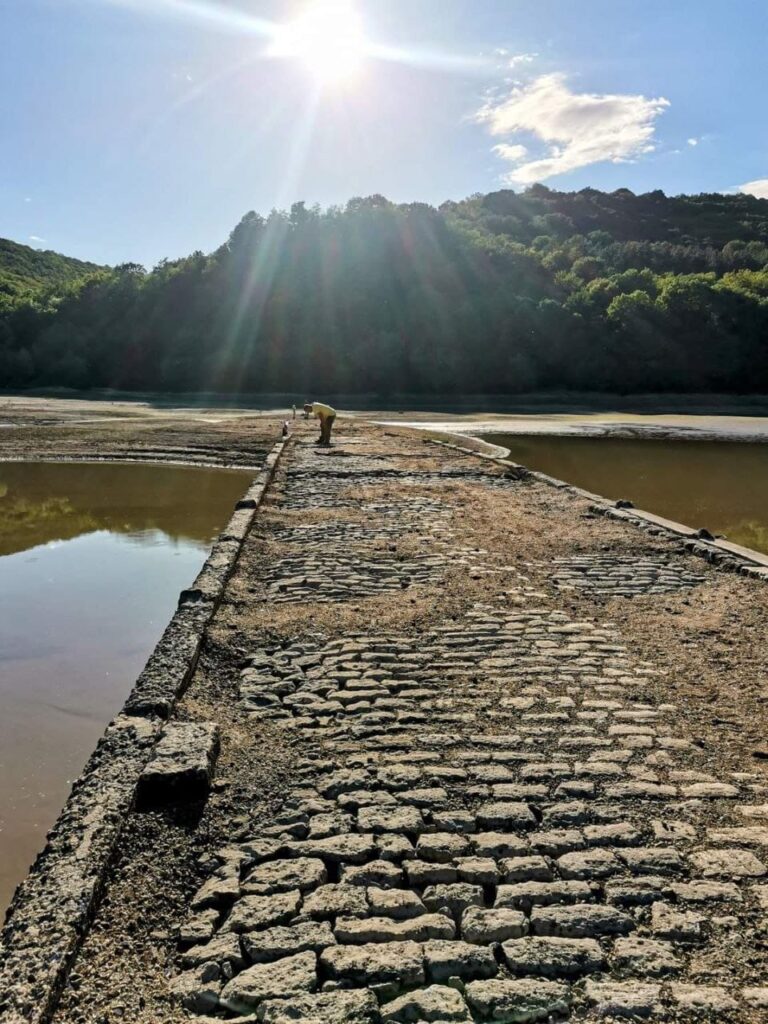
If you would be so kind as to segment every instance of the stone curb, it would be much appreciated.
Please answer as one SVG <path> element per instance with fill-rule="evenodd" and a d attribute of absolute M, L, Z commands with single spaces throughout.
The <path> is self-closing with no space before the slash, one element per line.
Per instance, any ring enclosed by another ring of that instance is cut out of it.
<path fill-rule="evenodd" d="M 204 631 L 217 609 L 248 532 L 288 441 L 277 442 L 211 551 L 192 587 L 181 594 L 178 608 L 117 717 L 109 725 L 82 772 L 26 879 L 17 887 L 0 936 L 0 1019 L 6 1024 L 44 1024 L 53 1013 L 75 957 L 87 933 L 102 893 L 107 871 L 121 835 L 123 824 L 134 804 L 139 777 L 152 754 L 166 720 L 188 684 L 197 664 Z"/>
<path fill-rule="evenodd" d="M 768 581 L 768 556 L 762 553 L 725 540 L 703 540 L 697 531 L 686 525 L 637 509 L 620 508 L 608 499 L 543 473 L 531 470 L 508 459 L 486 454 L 468 447 L 435 439 L 425 439 L 424 443 L 437 445 L 493 463 L 501 468 L 512 467 L 518 478 L 530 478 L 593 502 L 590 509 L 593 513 L 628 522 L 651 533 L 676 540 L 684 539 L 684 549 L 719 568 L 752 578 Z"/>

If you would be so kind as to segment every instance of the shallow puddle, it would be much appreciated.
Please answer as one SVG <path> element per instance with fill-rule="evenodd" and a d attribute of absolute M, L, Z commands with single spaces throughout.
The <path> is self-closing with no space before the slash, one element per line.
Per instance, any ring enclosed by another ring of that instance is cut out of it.
<path fill-rule="evenodd" d="M 0 917 L 16 883 L 23 877 L 108 720 L 116 714 L 175 609 L 179 591 L 192 582 L 217 536 L 253 477 L 253 472 L 137 464 L 0 463 Z"/>
<path fill-rule="evenodd" d="M 703 527 L 736 543 L 768 553 L 768 444 L 734 442 L 531 436 L 508 434 L 484 434 L 483 439 L 510 449 L 512 460 L 611 499 L 629 499 L 639 508 L 677 521 L 697 529 Z"/>

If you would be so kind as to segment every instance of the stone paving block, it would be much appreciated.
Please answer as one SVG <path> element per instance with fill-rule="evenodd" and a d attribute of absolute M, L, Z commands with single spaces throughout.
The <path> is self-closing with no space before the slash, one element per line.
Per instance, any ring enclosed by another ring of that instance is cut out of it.
<path fill-rule="evenodd" d="M 559 857 L 556 863 L 558 871 L 563 879 L 575 879 L 579 880 L 608 878 L 623 871 L 623 866 L 614 853 L 608 850 L 597 849 L 585 852 L 572 852 Z"/>
<path fill-rule="evenodd" d="M 371 913 L 375 916 L 386 916 L 398 920 L 407 920 L 427 913 L 425 905 L 417 894 L 409 890 L 385 889 L 371 887 L 366 890 L 366 894 Z"/>
<path fill-rule="evenodd" d="M 768 827 L 758 826 L 748 826 L 746 827 L 730 827 L 708 830 L 706 836 L 707 842 L 720 843 L 739 843 L 756 846 L 768 846 Z"/>
<path fill-rule="evenodd" d="M 242 944 L 245 953 L 250 963 L 264 963 L 279 960 L 290 955 L 307 951 L 318 952 L 327 947 L 335 944 L 336 940 L 328 922 L 306 922 L 287 927 L 276 927 L 258 932 L 248 932 L 243 935 Z"/>
<path fill-rule="evenodd" d="M 715 850 L 704 850 L 689 854 L 689 859 L 694 868 L 706 878 L 713 877 L 761 877 L 768 873 L 768 869 L 765 864 L 749 851 L 736 848 Z"/>
<path fill-rule="evenodd" d="M 684 1010 L 701 1010 L 713 1012 L 723 1012 L 737 1010 L 738 1004 L 734 997 L 725 989 L 718 987 L 672 984 L 670 988 L 671 996 Z"/>
<path fill-rule="evenodd" d="M 415 857 L 415 849 L 412 843 L 407 837 L 400 834 L 390 834 L 384 833 L 373 837 L 378 853 L 378 858 L 396 863 Z"/>
<path fill-rule="evenodd" d="M 369 903 L 366 897 L 366 891 L 362 885 L 332 884 L 324 884 L 305 896 L 302 908 L 303 914 L 321 920 L 329 920 L 341 916 L 349 918 L 367 916 L 369 909 Z M 260 897 L 246 897 L 241 903 L 249 899 L 256 899 Z M 240 907 L 239 903 L 233 912 L 233 917 Z M 273 899 L 276 897 L 266 897 L 266 899 Z"/>
<path fill-rule="evenodd" d="M 221 1005 L 232 1012 L 247 1013 L 266 1000 L 284 998 L 305 992 L 314 992 L 317 986 L 315 953 L 303 952 L 272 963 L 255 965 L 238 974 L 224 986 L 220 996 Z"/>
<path fill-rule="evenodd" d="M 467 907 L 461 916 L 461 935 L 465 941 L 478 944 L 489 944 L 493 942 L 502 942 L 508 939 L 516 939 L 526 934 L 528 930 L 528 920 L 525 914 L 520 911 L 503 908 L 486 909 L 478 907 Z"/>
<path fill-rule="evenodd" d="M 492 857 L 457 857 L 455 861 L 459 882 L 468 882 L 483 885 L 494 886 L 498 884 L 501 872 L 499 865 Z"/>
<path fill-rule="evenodd" d="M 214 1011 L 218 1005 L 219 997 L 223 984 L 218 965 L 210 962 L 178 975 L 170 981 L 170 991 L 173 1000 L 179 1003 L 186 1009 L 196 1014 L 203 1014 Z"/>
<path fill-rule="evenodd" d="M 196 967 L 212 961 L 220 966 L 227 964 L 234 970 L 239 970 L 245 962 L 239 936 L 233 932 L 222 932 L 211 939 L 206 943 L 194 946 L 183 953 L 181 957 L 182 964 L 186 967 Z"/>
<path fill-rule="evenodd" d="M 232 903 L 240 893 L 241 889 L 240 882 L 237 876 L 222 878 L 214 876 L 206 881 L 192 898 L 190 905 L 192 910 L 199 910 L 209 908 L 221 908 Z"/>
<path fill-rule="evenodd" d="M 579 903 L 592 899 L 595 893 L 588 883 L 581 881 L 556 881 L 551 883 L 541 882 L 528 882 L 498 886 L 495 907 L 528 910 L 532 907 Z"/>
<path fill-rule="evenodd" d="M 486 981 L 473 981 L 466 986 L 465 997 L 470 1007 L 480 1018 L 513 1024 L 523 1024 L 547 1019 L 553 1016 L 568 1015 L 570 1000 L 567 987 L 551 981 L 536 979 L 493 979 Z"/>
<path fill-rule="evenodd" d="M 494 977 L 498 972 L 498 965 L 491 950 L 477 945 L 462 941 L 426 941 L 424 945 L 424 960 L 428 980 L 434 983 L 446 983 L 452 978 L 461 978 L 465 980 L 484 979 Z"/>
<path fill-rule="evenodd" d="M 669 890 L 677 900 L 683 902 L 704 903 L 722 901 L 741 902 L 743 898 L 739 887 L 734 883 L 696 880 L 689 882 L 675 882 L 670 885 Z"/>
<path fill-rule="evenodd" d="M 565 826 L 582 825 L 590 819 L 590 811 L 584 803 L 580 801 L 573 800 L 557 802 L 543 808 L 542 815 L 542 822 L 548 826 Z"/>
<path fill-rule="evenodd" d="M 528 838 L 529 845 L 532 851 L 556 858 L 568 853 L 585 849 L 586 843 L 582 832 L 574 829 L 567 830 L 552 830 L 531 833 Z"/>
<path fill-rule="evenodd" d="M 402 887 L 405 883 L 405 876 L 403 870 L 388 860 L 376 860 L 364 865 L 354 866 L 343 866 L 340 875 L 340 880 L 343 884 L 378 887 Z M 416 862 L 405 862 L 409 866 Z"/>
<path fill-rule="evenodd" d="M 655 800 L 670 799 L 677 796 L 677 788 L 670 785 L 636 781 L 607 786 L 604 794 L 610 799 L 640 799 Z"/>
<path fill-rule="evenodd" d="M 467 833 L 467 834 L 476 832 L 477 827 L 475 819 L 473 815 L 466 811 L 451 809 L 443 811 L 434 811 L 432 815 L 432 821 L 436 829 L 441 831 Z"/>
<path fill-rule="evenodd" d="M 521 857 L 505 858 L 498 863 L 503 882 L 508 883 L 531 881 L 552 881 L 553 877 L 552 868 L 548 860 L 541 856 L 525 856 Z M 562 877 L 570 877 L 566 875 Z"/>
<path fill-rule="evenodd" d="M 639 829 L 629 823 L 619 822 L 611 824 L 589 825 L 583 828 L 583 834 L 588 846 L 638 846 L 642 843 L 643 835 Z"/>
<path fill-rule="evenodd" d="M 211 938 L 215 930 L 220 915 L 218 910 L 212 908 L 191 914 L 179 927 L 179 942 L 183 945 L 192 945 L 206 942 Z"/>
<path fill-rule="evenodd" d="M 484 907 L 484 895 L 482 887 L 466 883 L 453 883 L 430 886 L 424 890 L 422 897 L 425 905 L 431 910 L 438 911 L 445 908 L 458 920 L 466 908 L 472 906 Z"/>
<path fill-rule="evenodd" d="M 599 982 L 588 979 L 585 985 L 584 994 L 587 1000 L 594 1008 L 594 1012 L 600 1017 L 626 1019 L 645 1019 L 658 1015 L 661 1011 L 661 986 L 636 982 Z"/>
<path fill-rule="evenodd" d="M 348 991 L 340 990 L 265 1001 L 258 1006 L 258 1019 L 261 1024 L 294 1024 L 299 1021 L 305 1024 L 378 1024 L 378 1002 L 371 991 Z"/>
<path fill-rule="evenodd" d="M 628 907 L 647 906 L 659 900 L 671 898 L 674 894 L 674 885 L 669 879 L 646 876 L 634 879 L 610 881 L 605 885 L 605 895 L 607 901 L 621 907 Z"/>
<path fill-rule="evenodd" d="M 443 1024 L 450 1022 L 471 1022 L 472 1018 L 460 992 L 443 985 L 434 985 L 401 996 L 381 1006 L 381 1019 L 384 1024 L 401 1024 L 401 1022 L 417 1022 L 421 1024 L 436 1022 Z"/>
<path fill-rule="evenodd" d="M 424 830 L 425 824 L 421 811 L 414 807 L 395 807 L 391 808 L 363 807 L 358 811 L 358 827 L 362 832 L 381 833 L 393 833 L 418 834 Z"/>
<path fill-rule="evenodd" d="M 706 922 L 706 918 L 699 914 L 692 911 L 681 910 L 662 902 L 655 902 L 652 908 L 651 929 L 654 934 L 660 937 L 683 943 L 696 942 L 702 939 Z"/>
<path fill-rule="evenodd" d="M 461 834 L 449 833 L 428 833 L 420 836 L 416 845 L 416 856 L 422 860 L 437 863 L 451 863 L 454 858 L 463 857 L 470 853 L 472 848 L 469 838 Z"/>
<path fill-rule="evenodd" d="M 439 913 L 433 913 L 399 921 L 384 917 L 354 918 L 348 919 L 338 918 L 334 928 L 334 933 L 338 942 L 346 944 L 358 944 L 412 941 L 423 942 L 429 939 L 454 939 L 456 930 L 453 922 L 450 918 Z"/>
<path fill-rule="evenodd" d="M 523 856 L 530 852 L 526 841 L 521 837 L 498 832 L 482 832 L 470 837 L 472 848 L 477 855 L 497 858 Z"/>
<path fill-rule="evenodd" d="M 743 989 L 741 994 L 745 1003 L 750 1006 L 763 1009 L 768 1009 L 768 987 L 749 987 Z"/>
<path fill-rule="evenodd" d="M 675 954 L 672 946 L 668 943 L 633 935 L 616 939 L 613 951 L 614 964 L 620 968 L 652 977 L 678 972 L 683 966 L 682 962 Z"/>
<path fill-rule="evenodd" d="M 297 889 L 302 892 L 307 892 L 326 882 L 328 877 L 325 865 L 321 859 L 299 857 L 295 859 L 266 862 L 255 867 L 245 878 L 242 887 L 243 893 L 261 895 L 270 895 Z"/>
<path fill-rule="evenodd" d="M 667 875 L 679 874 L 685 871 L 685 861 L 675 848 L 649 847 L 623 850 L 618 853 L 620 860 L 624 862 L 631 871 L 636 874 Z"/>
<path fill-rule="evenodd" d="M 634 919 L 626 913 L 614 907 L 605 905 L 585 904 L 577 904 L 569 906 L 536 907 L 531 911 L 530 926 L 533 935 L 571 938 L 594 937 L 610 935 L 624 935 L 635 929 L 636 925 Z"/>
<path fill-rule="evenodd" d="M 170 722 L 165 726 L 151 758 L 139 777 L 136 801 L 139 808 L 152 807 L 164 804 L 196 801 L 205 797 L 208 793 L 219 748 L 219 728 L 215 723 Z"/>
<path fill-rule="evenodd" d="M 376 856 L 378 851 L 373 837 L 369 835 L 344 834 L 286 844 L 285 851 L 292 856 L 319 858 L 327 864 L 361 864 Z"/>
<path fill-rule="evenodd" d="M 499 829 L 512 831 L 516 829 L 534 828 L 537 824 L 536 819 L 528 805 L 520 802 L 511 802 L 498 801 L 482 804 L 477 810 L 477 821 L 479 829 L 492 831 Z"/>
<path fill-rule="evenodd" d="M 366 986 L 390 984 L 405 986 L 423 985 L 425 981 L 422 945 L 407 941 L 357 946 L 341 946 L 329 947 L 320 954 L 320 963 L 325 973 L 332 980 Z"/>
<path fill-rule="evenodd" d="M 606 965 L 606 957 L 597 941 L 589 938 L 574 939 L 555 937 L 531 937 L 510 941 L 505 941 L 502 945 L 506 965 L 513 974 L 534 975 L 554 978 L 571 977 L 602 970 Z"/>
<path fill-rule="evenodd" d="M 735 786 L 726 783 L 710 782 L 698 782 L 681 788 L 681 796 L 688 799 L 711 799 L 734 798 L 739 796 L 739 789 Z"/>

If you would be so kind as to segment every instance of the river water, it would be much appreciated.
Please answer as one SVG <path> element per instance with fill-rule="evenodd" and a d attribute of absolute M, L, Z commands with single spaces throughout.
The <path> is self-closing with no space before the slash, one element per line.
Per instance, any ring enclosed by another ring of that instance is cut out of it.
<path fill-rule="evenodd" d="M 665 440 L 624 438 L 591 438 L 567 436 L 528 436 L 483 433 L 483 439 L 508 448 L 512 460 L 611 499 L 629 499 L 639 508 L 677 521 L 697 529 L 703 527 L 736 543 L 768 553 L 768 444 L 725 441 Z"/>
<path fill-rule="evenodd" d="M 176 607 L 179 591 L 192 582 L 212 545 L 253 476 L 252 472 L 145 464 L 0 463 L 0 919 L 14 887 L 23 878 L 84 763 L 110 719 L 117 713 Z"/>

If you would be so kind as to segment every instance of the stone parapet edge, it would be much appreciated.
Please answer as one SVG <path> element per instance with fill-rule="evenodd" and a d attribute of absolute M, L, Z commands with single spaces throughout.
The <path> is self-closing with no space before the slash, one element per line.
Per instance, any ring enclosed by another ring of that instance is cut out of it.
<path fill-rule="evenodd" d="M 78 950 L 86 936 L 103 891 L 105 879 L 128 813 L 133 808 L 139 776 L 152 754 L 165 722 L 194 674 L 205 630 L 221 601 L 224 589 L 234 570 L 247 535 L 288 442 L 276 442 L 209 555 L 192 586 L 181 593 L 178 608 L 136 682 L 120 713 L 108 726 L 72 789 L 64 808 L 47 837 L 46 845 L 13 896 L 0 936 L 0 1019 L 6 1024 L 45 1024 L 53 1013 Z"/>
<path fill-rule="evenodd" d="M 683 547 L 689 552 L 722 569 L 752 578 L 768 581 L 768 555 L 724 540 L 706 540 L 701 538 L 697 531 L 688 526 L 639 509 L 618 507 L 609 499 L 540 472 L 531 470 L 506 458 L 488 454 L 469 447 L 429 437 L 424 443 L 437 445 L 490 462 L 507 471 L 511 468 L 516 476 L 530 478 L 592 502 L 590 509 L 593 513 L 628 522 L 652 534 L 683 541 Z"/>

